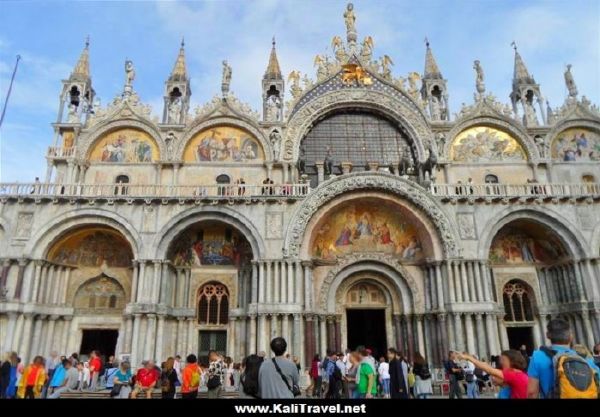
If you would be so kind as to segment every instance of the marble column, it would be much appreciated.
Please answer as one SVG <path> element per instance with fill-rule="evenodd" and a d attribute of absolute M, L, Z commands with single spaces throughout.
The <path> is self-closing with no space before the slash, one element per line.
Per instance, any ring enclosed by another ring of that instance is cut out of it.
<path fill-rule="evenodd" d="M 283 287 L 282 289 L 283 278 L 282 280 L 283 271 L 280 271 L 280 261 L 275 261 L 272 265 L 273 296 L 272 301 L 276 303 L 287 302 L 283 300 Z"/>
<path fill-rule="evenodd" d="M 42 327 L 45 316 L 39 315 L 34 317 L 33 333 L 28 337 L 32 339 L 31 342 L 31 349 L 34 356 L 37 355 L 42 354 L 42 347 L 43 343 L 42 336 Z"/>
<path fill-rule="evenodd" d="M 320 353 L 322 357 L 326 354 L 327 346 L 327 337 L 326 320 L 324 315 L 319 318 L 320 330 L 319 340 L 320 344 Z"/>
<path fill-rule="evenodd" d="M 17 349 L 21 356 L 23 364 L 29 364 L 31 359 L 30 353 L 31 343 L 31 335 L 33 320 L 33 314 L 29 313 L 24 313 L 22 337 L 21 349 Z"/>
<path fill-rule="evenodd" d="M 249 330 L 250 336 L 248 339 L 247 354 L 256 354 L 258 351 L 256 342 L 257 334 L 257 325 L 256 314 L 249 314 Z"/>
<path fill-rule="evenodd" d="M 268 337 L 266 325 L 267 318 L 265 314 L 259 314 L 258 317 L 258 352 L 266 352 L 267 350 Z"/>
<path fill-rule="evenodd" d="M 32 286 L 32 292 L 31 301 L 36 302 L 37 300 L 37 295 L 39 288 L 41 279 L 42 269 L 43 266 L 45 261 L 41 260 L 35 260 L 34 263 L 35 266 L 33 279 L 34 279 Z"/>
<path fill-rule="evenodd" d="M 451 261 L 446 261 L 446 280 L 447 282 L 449 299 L 450 303 L 454 303 L 456 300 L 456 293 L 455 289 L 453 272 L 452 263 Z"/>
<path fill-rule="evenodd" d="M 495 322 L 495 315 L 488 313 L 486 313 L 485 318 L 485 326 L 486 328 L 485 333 L 486 337 L 489 356 L 496 355 L 500 353 L 496 342 L 497 326 Z"/>
<path fill-rule="evenodd" d="M 294 275 L 294 264 L 291 262 L 285 262 L 281 265 L 285 268 L 287 268 L 287 303 L 296 303 L 299 301 L 294 298 L 295 292 L 295 286 L 299 286 L 298 282 Z"/>
<path fill-rule="evenodd" d="M 500 344 L 501 350 L 506 350 L 510 348 L 509 343 L 507 331 L 506 327 L 504 323 L 502 315 L 498 315 L 497 320 L 498 330 L 500 338 Z"/>
<path fill-rule="evenodd" d="M 463 302 L 464 300 L 463 296 L 462 283 L 461 276 L 459 268 L 459 262 L 457 261 L 453 261 L 453 267 L 454 283 L 456 299 L 455 298 L 456 302 Z"/>
<path fill-rule="evenodd" d="M 465 325 L 467 344 L 467 350 L 470 352 L 475 352 L 477 348 L 476 346 L 474 333 L 473 318 L 471 314 L 465 314 Z M 477 353 L 479 356 L 480 354 L 478 351 Z"/>
<path fill-rule="evenodd" d="M 260 261 L 258 265 L 258 294 L 259 294 L 258 298 L 258 302 L 260 303 L 264 303 L 266 299 L 266 293 L 265 270 L 265 266 L 264 262 Z"/>
<path fill-rule="evenodd" d="M 447 316 L 446 324 L 448 339 L 448 347 L 447 351 L 454 350 L 458 350 L 458 347 L 456 337 L 456 332 L 454 326 L 455 323 L 454 316 L 457 313 L 452 313 Z"/>
<path fill-rule="evenodd" d="M 479 357 L 482 358 L 484 357 L 489 358 L 489 353 L 486 348 L 486 340 L 484 336 L 485 332 L 483 320 L 483 313 L 475 313 L 475 319 L 476 337 L 477 349 Z"/>
<path fill-rule="evenodd" d="M 258 267 L 257 263 L 253 259 L 252 264 L 251 286 L 251 303 L 257 303 L 258 301 Z"/>
<path fill-rule="evenodd" d="M 71 316 L 64 316 L 63 319 L 63 324 L 62 337 L 61 337 L 58 349 L 61 353 L 67 354 L 69 336 L 70 334 L 70 330 L 71 324 L 73 317 Z"/>
<path fill-rule="evenodd" d="M 341 316 L 337 315 L 339 316 L 335 316 L 334 321 L 334 328 L 335 336 L 334 341 L 335 349 L 338 353 L 342 351 L 341 334 Z"/>
<path fill-rule="evenodd" d="M 195 317 L 186 317 L 187 325 L 187 352 L 192 352 L 197 353 L 198 351 L 197 347 L 198 335 L 194 328 L 195 326 Z"/>
<path fill-rule="evenodd" d="M 313 307 L 312 298 L 312 271 L 310 262 L 301 262 L 304 269 L 304 295 L 305 301 L 304 299 L 305 310 L 311 311 Z"/>
<path fill-rule="evenodd" d="M 232 358 L 236 358 L 237 352 L 236 346 L 237 340 L 236 329 L 236 325 L 238 321 L 236 316 L 231 316 L 229 319 L 227 334 L 227 356 Z"/>
<path fill-rule="evenodd" d="M 460 265 L 460 271 L 462 290 L 462 298 L 463 302 L 466 302 L 471 301 L 469 293 L 469 289 L 468 276 L 466 269 L 466 265 L 464 261 L 461 261 L 459 267 Z"/>
<path fill-rule="evenodd" d="M 304 284 L 304 280 L 302 267 L 300 261 L 295 261 L 292 265 L 294 269 L 293 277 L 294 281 L 294 285 L 295 293 L 294 303 L 298 304 L 302 304 L 303 290 Z"/>
<path fill-rule="evenodd" d="M 584 310 L 580 312 L 583 326 L 583 330 L 587 340 L 587 346 L 594 346 L 597 341 L 594 338 L 589 312 L 586 310 Z"/>
<path fill-rule="evenodd" d="M 266 265 L 266 275 L 265 296 L 265 300 L 268 304 L 273 302 L 273 281 L 272 266 L 272 262 L 267 260 Z"/>
<path fill-rule="evenodd" d="M 287 314 L 282 314 L 281 317 L 281 335 L 286 341 L 288 345 L 288 350 L 292 350 L 293 348 L 291 337 L 289 322 L 289 315 Z"/>
<path fill-rule="evenodd" d="M 165 343 L 164 331 L 165 321 L 165 315 L 163 314 L 158 315 L 158 320 L 156 336 L 156 354 L 155 354 L 157 361 L 161 361 L 166 358 L 163 358 L 163 351 Z"/>
<path fill-rule="evenodd" d="M 131 362 L 131 366 L 134 368 L 138 367 L 140 363 L 140 354 L 139 354 L 141 346 L 140 339 L 141 314 L 133 314 L 134 317 L 133 322 L 133 335 L 132 339 Z"/>
<path fill-rule="evenodd" d="M 425 351 L 424 329 L 423 327 L 424 325 L 423 320 L 424 320 L 423 315 L 415 315 L 415 324 L 417 329 L 418 341 L 418 350 L 422 355 Z"/>
<path fill-rule="evenodd" d="M 441 267 L 440 262 L 435 262 L 435 277 L 436 285 L 437 299 L 438 303 L 437 306 L 440 311 L 445 308 L 444 301 L 444 297 L 443 280 Z"/>
<path fill-rule="evenodd" d="M 472 263 L 472 267 L 474 271 L 476 287 L 477 296 L 477 300 L 480 301 L 485 301 L 483 282 L 482 276 L 480 272 L 480 265 L 479 261 L 476 261 Z"/>
<path fill-rule="evenodd" d="M 401 330 L 400 315 L 394 313 L 393 317 L 394 339 L 397 351 L 398 350 L 402 350 L 402 335 Z"/>
<path fill-rule="evenodd" d="M 475 281 L 473 266 L 473 262 L 469 261 L 464 263 L 467 275 L 468 282 L 469 288 L 469 301 L 478 301 L 477 294 L 477 287 L 475 287 L 479 284 Z"/>
<path fill-rule="evenodd" d="M 53 350 L 56 350 L 57 347 L 54 341 L 55 337 L 55 331 L 56 321 L 59 317 L 56 315 L 50 315 L 47 330 L 47 334 L 44 347 L 43 348 L 42 354 L 47 355 Z"/>
<path fill-rule="evenodd" d="M 440 338 L 440 343 L 442 350 L 440 356 L 440 360 L 444 360 L 445 356 L 450 349 L 447 327 L 449 322 L 447 314 L 438 314 L 438 322 Z"/>
<path fill-rule="evenodd" d="M 313 317 L 314 316 L 308 315 L 305 318 L 305 338 L 304 342 L 305 352 L 305 359 L 304 363 L 306 367 L 309 367 L 315 354 L 314 348 L 315 344 L 315 333 Z"/>
<path fill-rule="evenodd" d="M 11 351 L 14 337 L 16 324 L 17 320 L 17 313 L 13 312 L 7 312 L 8 320 L 6 328 L 5 338 L 2 342 L 2 351 L 4 352 Z"/>
<path fill-rule="evenodd" d="M 302 342 L 304 337 L 304 343 L 308 345 L 308 340 L 310 336 L 308 332 L 303 334 L 301 330 L 302 320 L 301 314 L 293 314 L 293 327 L 292 342 L 293 350 L 294 354 L 298 356 L 301 364 L 305 363 L 303 359 L 304 359 L 304 353 L 302 347 Z"/>

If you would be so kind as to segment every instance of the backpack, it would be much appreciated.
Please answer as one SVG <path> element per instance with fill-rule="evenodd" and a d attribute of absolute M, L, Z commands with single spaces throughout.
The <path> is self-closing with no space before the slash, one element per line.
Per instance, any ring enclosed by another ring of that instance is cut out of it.
<path fill-rule="evenodd" d="M 422 380 L 426 380 L 431 378 L 431 374 L 428 366 L 427 365 L 423 365 L 420 370 L 419 374 L 418 375 Z"/>
<path fill-rule="evenodd" d="M 545 394 L 546 397 L 559 399 L 598 399 L 600 390 L 599 378 L 598 374 L 587 361 L 574 351 L 558 352 L 544 346 L 539 349 L 546 354 L 552 360 L 552 366 L 555 377 L 555 385 L 550 393 Z"/>
<path fill-rule="evenodd" d="M 200 383 L 200 376 L 201 378 L 200 372 L 201 371 L 197 370 L 193 372 L 192 372 L 190 380 L 190 386 L 191 388 L 195 388 L 199 387 Z"/>

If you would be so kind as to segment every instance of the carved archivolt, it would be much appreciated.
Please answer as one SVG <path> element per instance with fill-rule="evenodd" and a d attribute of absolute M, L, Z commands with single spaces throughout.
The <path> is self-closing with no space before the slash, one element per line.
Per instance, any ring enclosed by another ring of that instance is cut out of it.
<path fill-rule="evenodd" d="M 458 233 L 438 203 L 429 196 L 426 190 L 412 182 L 391 174 L 379 172 L 366 173 L 360 172 L 331 179 L 322 184 L 310 194 L 294 212 L 286 232 L 284 247 L 284 253 L 291 257 L 297 257 L 309 222 L 315 213 L 326 203 L 347 192 L 363 190 L 380 190 L 400 197 L 407 200 L 425 213 L 432 222 L 438 233 L 446 257 L 454 257 L 459 256 Z"/>
<path fill-rule="evenodd" d="M 395 282 L 394 288 L 389 288 L 389 283 L 383 283 L 393 294 L 401 293 L 397 295 L 403 300 L 402 305 L 403 312 L 422 312 L 424 308 L 422 291 L 412 276 L 396 258 L 388 254 L 372 253 L 358 253 L 341 258 L 337 264 L 328 272 L 319 290 L 319 307 L 326 311 L 328 307 L 328 299 L 332 295 L 332 291 L 338 292 L 339 288 L 332 288 L 338 276 L 350 268 L 357 269 L 357 273 L 379 273 Z M 410 294 L 402 294 L 401 287 L 406 286 Z M 386 273 L 386 269 L 392 270 L 393 274 Z M 403 282 L 396 282 L 399 278 Z"/>
<path fill-rule="evenodd" d="M 424 115 L 408 97 L 402 100 L 385 92 L 362 88 L 353 88 L 328 92 L 316 97 L 297 108 L 288 121 L 284 141 L 291 141 L 293 145 L 293 159 L 298 160 L 300 144 L 315 120 L 333 110 L 348 107 L 356 107 L 371 108 L 382 112 L 398 122 L 405 130 L 414 144 L 415 150 L 419 160 L 423 161 L 427 158 L 425 151 L 428 147 L 432 136 L 428 123 Z"/>

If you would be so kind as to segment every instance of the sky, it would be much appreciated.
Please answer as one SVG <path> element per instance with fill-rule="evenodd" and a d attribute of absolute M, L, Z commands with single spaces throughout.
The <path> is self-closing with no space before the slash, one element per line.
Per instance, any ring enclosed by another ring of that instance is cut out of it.
<path fill-rule="evenodd" d="M 45 152 L 53 142 L 52 122 L 56 121 L 62 80 L 68 77 L 80 54 L 87 35 L 91 38 L 90 57 L 93 85 L 104 106 L 123 90 L 125 58 L 132 59 L 136 69 L 134 87 L 144 102 L 152 105 L 155 114 L 162 114 L 164 82 L 172 69 L 182 36 L 185 40 L 188 73 L 191 77 L 192 108 L 208 101 L 220 91 L 221 61 L 226 58 L 233 69 L 231 89 L 239 98 L 258 110 L 261 106 L 261 78 L 267 65 L 272 36 L 276 36 L 279 61 L 284 73 L 297 69 L 315 79 L 314 56 L 328 51 L 332 36 L 345 34 L 343 16 L 346 0 L 247 0 L 177 1 L 26 1 L 1 0 L 0 5 L 0 99 L 4 102 L 16 55 L 22 56 L 5 119 L 0 131 L 0 182 L 32 182 L 36 176 L 44 178 L 46 169 Z M 563 78 L 564 66 L 570 63 L 580 94 L 600 104 L 600 1 L 596 0 L 422 0 L 418 2 L 401 0 L 354 0 L 359 40 L 368 35 L 373 37 L 375 44 L 374 58 L 388 54 L 394 62 L 393 74 L 405 76 L 410 71 L 423 72 L 425 46 L 424 39 L 428 38 L 443 75 L 447 79 L 451 112 L 459 111 L 462 102 L 472 103 L 475 87 L 473 61 L 479 59 L 485 71 L 487 91 L 508 103 L 513 69 L 513 50 L 509 44 L 515 40 L 530 72 L 541 86 L 542 93 L 554 107 L 563 103 L 567 93 Z"/>

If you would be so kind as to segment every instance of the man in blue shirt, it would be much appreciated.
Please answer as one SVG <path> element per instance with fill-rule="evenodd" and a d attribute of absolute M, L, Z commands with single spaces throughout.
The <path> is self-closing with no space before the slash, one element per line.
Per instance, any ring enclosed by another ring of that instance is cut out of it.
<path fill-rule="evenodd" d="M 555 372 L 552 360 L 547 354 L 538 349 L 534 351 L 531 357 L 527 373 L 529 377 L 528 388 L 528 398 L 550 398 L 555 384 Z M 550 349 L 560 353 L 565 352 L 576 353 L 571 348 L 571 344 L 573 338 L 569 323 L 562 319 L 553 319 L 548 322 L 546 337 L 550 340 L 551 344 Z M 598 373 L 600 371 L 591 358 L 586 360 Z"/>

